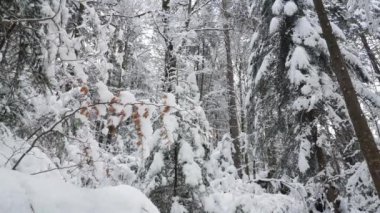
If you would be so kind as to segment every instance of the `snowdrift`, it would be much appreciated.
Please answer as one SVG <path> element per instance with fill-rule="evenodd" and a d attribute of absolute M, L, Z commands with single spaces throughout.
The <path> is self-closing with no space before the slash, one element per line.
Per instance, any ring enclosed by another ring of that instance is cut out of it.
<path fill-rule="evenodd" d="M 158 213 L 159 211 L 147 197 L 140 191 L 132 187 L 125 185 L 95 189 L 91 189 L 79 188 L 59 180 L 46 178 L 36 177 L 5 169 L 0 169 L 0 212 L 15 213 L 106 213 L 110 212 L 115 213 L 124 212 L 133 213 Z"/>

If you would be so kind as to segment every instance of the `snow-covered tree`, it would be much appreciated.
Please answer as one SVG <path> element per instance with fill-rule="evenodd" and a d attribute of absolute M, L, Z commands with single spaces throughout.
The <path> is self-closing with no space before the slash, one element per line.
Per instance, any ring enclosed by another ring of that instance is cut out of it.
<path fill-rule="evenodd" d="M 152 203 L 162 212 L 316 212 L 379 212 L 380 204 L 374 185 L 377 148 L 375 144 L 368 150 L 363 149 L 363 136 L 374 135 L 374 140 L 379 148 L 380 129 L 379 66 L 379 1 L 341 0 L 322 1 L 318 0 L 107 0 L 88 1 L 67 0 L 1 0 L 0 5 L 0 181 L 6 190 L 1 195 L 0 212 L 8 212 L 12 201 L 20 198 L 21 205 L 14 211 L 36 211 L 53 206 L 60 212 L 72 207 L 74 211 L 93 209 L 99 212 L 109 210 L 157 212 Z M 124 186 L 101 189 L 75 189 L 67 184 L 52 184 L 45 177 L 61 180 L 80 187 L 95 188 L 128 184 L 140 189 L 153 203 L 148 202 L 139 192 Z M 104 199 L 104 204 L 79 200 L 71 207 L 72 201 L 79 195 L 89 197 L 90 201 Z M 325 6 L 329 21 L 321 13 L 321 5 Z M 370 127 L 358 130 L 359 123 Z M 47 197 L 55 190 L 60 195 Z M 354 86 L 346 88 L 350 79 Z M 45 181 L 49 187 L 40 187 Z M 353 117 L 353 105 L 357 109 Z M 369 151 L 374 157 L 367 157 Z M 18 174 L 25 173 L 36 177 Z"/>
<path fill-rule="evenodd" d="M 358 145 L 350 122 L 339 86 L 329 64 L 329 52 L 317 19 L 314 10 L 313 4 L 308 1 L 277 1 L 263 1 L 261 15 L 263 21 L 252 39 L 251 77 L 252 91 L 250 91 L 249 118 L 249 133 L 254 144 L 256 156 L 264 163 L 264 169 L 270 169 L 268 177 L 281 177 L 286 176 L 297 179 L 305 184 L 309 192 L 310 202 L 309 209 L 319 210 L 327 208 L 340 209 L 342 197 L 346 196 L 345 186 L 351 168 L 362 159 L 358 151 Z M 351 68 L 352 74 L 358 79 L 366 77 L 354 52 L 348 48 L 341 49 L 349 68 L 360 67 L 356 70 Z M 336 24 L 331 23 L 334 34 L 343 43 L 347 42 L 345 36 Z"/>

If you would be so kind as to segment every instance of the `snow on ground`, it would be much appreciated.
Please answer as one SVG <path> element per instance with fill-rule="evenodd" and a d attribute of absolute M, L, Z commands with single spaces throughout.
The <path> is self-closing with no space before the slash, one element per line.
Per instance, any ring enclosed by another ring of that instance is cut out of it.
<path fill-rule="evenodd" d="M 205 208 L 207 212 L 214 213 L 233 213 L 241 211 L 247 213 L 294 213 L 307 212 L 307 210 L 302 202 L 303 201 L 298 201 L 293 198 L 292 197 L 280 194 L 271 194 L 265 193 L 261 194 L 245 193 L 238 194 L 232 193 L 214 193 L 207 197 L 205 201 Z"/>
<path fill-rule="evenodd" d="M 37 147 L 33 148 L 20 163 L 16 171 L 12 171 L 11 169 L 17 160 L 30 146 L 26 141 L 18 137 L 14 136 L 10 130 L 0 123 L 0 213 L 102 213 L 106 213 L 110 212 L 115 213 L 121 212 L 136 213 L 155 213 L 159 212 L 149 199 L 140 191 L 130 186 L 124 185 L 94 189 L 82 188 L 66 183 L 59 170 L 45 171 L 56 168 L 54 164 L 45 153 Z M 42 171 L 43 173 L 36 175 L 27 175 L 37 173 Z"/>
<path fill-rule="evenodd" d="M 0 212 L 15 213 L 104 213 L 108 212 L 117 213 L 121 212 L 138 213 L 155 213 L 160 212 L 152 203 L 142 192 L 132 187 L 125 185 L 95 189 L 88 189 L 76 187 L 56 179 L 43 178 L 24 174 L 6 169 L 1 168 L 0 171 Z"/>
<path fill-rule="evenodd" d="M 6 168 L 10 169 L 14 166 L 17 161 L 21 156 L 31 146 L 25 140 L 15 136 L 4 124 L 0 123 L 0 168 Z M 18 166 L 17 165 L 17 170 L 24 173 L 30 174 L 48 170 L 56 168 L 55 164 L 49 158 L 40 148 L 34 147 L 24 158 Z M 43 173 L 38 176 L 42 177 L 46 177 L 59 179 L 63 180 L 62 176 L 58 170 L 54 170 L 49 172 Z"/>

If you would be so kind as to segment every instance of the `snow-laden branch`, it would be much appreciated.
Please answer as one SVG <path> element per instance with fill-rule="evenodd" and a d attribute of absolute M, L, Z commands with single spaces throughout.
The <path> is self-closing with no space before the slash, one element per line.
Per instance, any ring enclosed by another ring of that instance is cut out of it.
<path fill-rule="evenodd" d="M 22 22 L 41 22 L 49 20 L 53 20 L 60 12 L 61 10 L 62 0 L 60 0 L 59 6 L 58 9 L 53 16 L 49 17 L 41 18 L 24 18 L 12 19 L 8 19 L 0 18 L 0 21 L 3 22 L 17 23 Z"/>
<path fill-rule="evenodd" d="M 152 10 L 144 12 L 134 15 L 131 16 L 119 14 L 110 14 L 99 16 L 102 17 L 109 17 L 109 16 L 113 17 L 117 17 L 130 19 L 135 18 L 141 18 L 141 17 L 151 13 L 156 12 L 156 10 Z"/>
<path fill-rule="evenodd" d="M 33 149 L 41 138 L 46 135 L 52 132 L 57 126 L 70 117 L 83 110 L 87 110 L 90 107 L 94 107 L 100 105 L 110 105 L 114 104 L 126 106 L 128 105 L 132 106 L 143 105 L 147 105 L 159 107 L 167 107 L 175 109 L 179 111 L 185 111 L 175 106 L 174 106 L 159 104 L 141 102 L 129 103 L 125 104 L 109 102 L 102 102 L 98 103 L 92 104 L 78 108 L 68 114 L 65 114 L 61 119 L 56 122 L 49 128 L 45 131 L 40 134 L 32 141 L 30 146 L 21 156 L 16 162 L 14 166 L 13 165 L 12 170 L 15 170 L 28 153 Z M 43 125 L 35 131 L 28 137 L 26 141 L 30 140 L 32 138 L 42 129 L 43 129 Z"/>
<path fill-rule="evenodd" d="M 219 31 L 234 30 L 231 28 L 199 28 L 197 29 L 191 29 L 189 30 L 200 31 Z"/>

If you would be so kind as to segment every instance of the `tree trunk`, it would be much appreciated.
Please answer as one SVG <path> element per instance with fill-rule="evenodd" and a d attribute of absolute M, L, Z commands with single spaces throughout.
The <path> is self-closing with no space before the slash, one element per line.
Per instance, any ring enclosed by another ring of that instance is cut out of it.
<path fill-rule="evenodd" d="M 239 83 L 238 85 L 239 89 L 240 109 L 240 120 L 241 132 L 246 132 L 246 115 L 244 109 L 244 104 L 243 79 L 243 69 L 242 64 L 240 61 L 238 68 L 237 66 L 239 78 Z M 248 177 L 249 177 L 250 174 L 249 169 L 248 163 L 249 165 L 248 150 L 248 143 L 244 138 L 244 149 L 243 153 L 245 168 L 245 172 Z"/>
<path fill-rule="evenodd" d="M 224 18 L 225 23 L 224 24 L 224 37 L 226 53 L 227 70 L 226 72 L 228 92 L 228 103 L 229 123 L 230 133 L 232 140 L 233 138 L 233 143 L 235 151 L 233 154 L 233 158 L 234 164 L 238 171 L 238 175 L 241 179 L 242 175 L 241 164 L 241 157 L 240 142 L 239 138 L 240 134 L 237 112 L 237 106 L 234 77 L 232 60 L 231 53 L 231 43 L 230 36 L 228 28 L 229 28 L 228 23 L 229 13 L 228 15 L 227 8 L 228 0 L 222 0 L 222 10 Z"/>
<path fill-rule="evenodd" d="M 201 102 L 204 94 L 204 82 L 205 74 L 203 73 L 205 66 L 205 60 L 204 58 L 206 57 L 205 52 L 205 42 L 203 38 L 202 41 L 202 55 L 201 53 L 202 58 L 201 62 L 201 66 L 200 66 L 202 71 L 199 83 L 199 89 L 200 97 L 199 99 Z"/>
<path fill-rule="evenodd" d="M 163 24 L 164 24 L 164 28 L 163 33 L 166 45 L 165 57 L 164 78 L 164 90 L 167 92 L 172 92 L 174 91 L 174 87 L 173 83 L 176 77 L 176 70 L 177 62 L 176 57 L 174 51 L 174 47 L 171 38 L 168 37 L 169 25 L 168 15 L 170 14 L 170 0 L 162 0 L 162 9 L 164 13 Z"/>
<path fill-rule="evenodd" d="M 365 117 L 362 111 L 350 77 L 343 58 L 340 51 L 337 41 L 332 32 L 332 28 L 328 19 L 322 0 L 313 0 L 323 33 L 327 43 L 330 55 L 331 65 L 343 93 L 346 105 L 359 142 L 361 151 L 366 161 L 379 197 L 380 197 L 380 155 L 376 145 L 372 134 Z"/>
<path fill-rule="evenodd" d="M 360 33 L 359 35 L 363 44 L 364 47 L 370 60 L 372 66 L 380 82 L 380 69 L 378 65 L 377 60 L 374 53 L 370 47 L 368 43 L 367 39 L 364 33 Z"/>
<path fill-rule="evenodd" d="M 164 14 L 163 23 L 164 24 L 163 35 L 165 42 L 166 46 L 164 66 L 164 91 L 169 93 L 174 92 L 175 87 L 174 82 L 177 77 L 177 83 L 178 85 L 177 64 L 177 60 L 174 51 L 174 46 L 172 42 L 172 38 L 169 37 L 169 21 L 168 17 L 171 11 L 170 4 L 170 0 L 162 0 L 162 9 Z M 174 167 L 173 188 L 173 196 L 177 196 L 178 192 L 179 178 L 179 173 L 178 150 L 178 142 L 180 139 L 179 137 L 178 140 L 174 142 L 174 147 L 171 151 L 173 152 Z M 178 98 L 176 95 L 176 101 L 178 105 Z M 176 115 L 179 119 L 179 115 L 177 111 Z"/>

